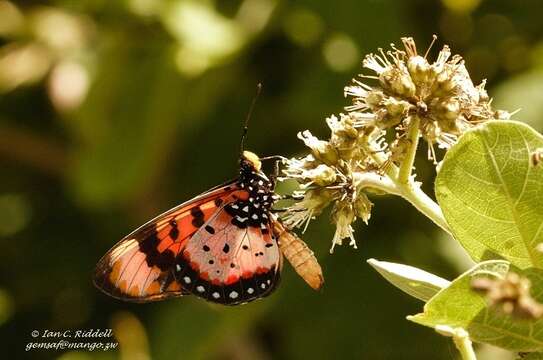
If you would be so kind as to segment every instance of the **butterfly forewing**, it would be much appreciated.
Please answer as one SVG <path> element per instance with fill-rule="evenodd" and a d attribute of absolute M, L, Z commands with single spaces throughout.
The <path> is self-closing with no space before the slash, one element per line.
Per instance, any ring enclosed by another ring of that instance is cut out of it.
<path fill-rule="evenodd" d="M 174 271 L 180 255 L 188 240 L 221 208 L 226 204 L 248 196 L 246 191 L 238 188 L 234 182 L 208 192 L 161 215 L 142 226 L 124 238 L 107 253 L 99 262 L 96 268 L 94 279 L 95 285 L 109 295 L 125 300 L 140 301 L 146 301 L 159 300 L 166 297 L 183 295 L 186 291 L 176 279 Z"/>

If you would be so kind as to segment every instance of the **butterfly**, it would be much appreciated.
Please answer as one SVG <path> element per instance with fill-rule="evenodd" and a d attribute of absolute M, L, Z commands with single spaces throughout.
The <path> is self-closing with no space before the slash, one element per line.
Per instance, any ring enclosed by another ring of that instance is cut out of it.
<path fill-rule="evenodd" d="M 261 159 L 252 152 L 242 151 L 240 158 L 240 169 L 238 178 L 223 185 L 213 188 L 194 198 L 160 215 L 129 234 L 111 249 L 98 263 L 94 275 L 94 284 L 106 294 L 122 300 L 143 302 L 159 300 L 191 294 L 211 302 L 227 305 L 235 305 L 249 302 L 270 295 L 279 283 L 284 254 L 294 267 L 295 271 L 314 289 L 319 289 L 323 283 L 322 271 L 312 252 L 305 243 L 283 225 L 271 208 L 279 197 L 274 193 L 275 181 L 270 180 L 261 169 Z"/>

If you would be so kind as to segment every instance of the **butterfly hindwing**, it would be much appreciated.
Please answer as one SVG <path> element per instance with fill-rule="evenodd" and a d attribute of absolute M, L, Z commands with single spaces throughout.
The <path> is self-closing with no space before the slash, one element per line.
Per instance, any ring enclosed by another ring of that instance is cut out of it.
<path fill-rule="evenodd" d="M 240 208 L 244 201 L 238 201 L 228 204 L 216 214 L 188 241 L 183 251 L 183 259 L 176 277 L 189 292 L 210 301 L 228 305 L 236 305 L 264 297 L 271 293 L 278 284 L 282 262 L 282 258 L 276 242 L 272 237 L 267 219 L 261 224 L 257 223 L 238 225 L 235 217 L 227 211 L 231 206 Z"/>
<path fill-rule="evenodd" d="M 187 242 L 204 224 L 226 204 L 240 198 L 247 198 L 247 192 L 238 188 L 234 182 L 225 186 L 209 191 L 194 199 L 178 206 L 150 221 L 127 236 L 111 249 L 99 262 L 96 268 L 94 279 L 95 285 L 107 294 L 120 299 L 143 302 L 162 299 L 168 297 L 179 296 L 187 292 L 176 279 L 175 272 L 178 261 Z"/>

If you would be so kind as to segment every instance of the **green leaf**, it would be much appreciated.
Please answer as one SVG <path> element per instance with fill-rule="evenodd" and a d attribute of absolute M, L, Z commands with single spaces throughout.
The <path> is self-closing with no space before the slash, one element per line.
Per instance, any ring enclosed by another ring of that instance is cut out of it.
<path fill-rule="evenodd" d="M 427 272 L 417 268 L 406 265 L 370 259 L 366 261 L 387 280 L 399 289 L 412 296 L 423 301 L 427 301 L 442 289 L 448 286 L 450 282 L 433 274 Z"/>
<path fill-rule="evenodd" d="M 518 320 L 488 307 L 486 299 L 471 289 L 470 284 L 474 275 L 489 275 L 502 277 L 509 271 L 509 262 L 501 260 L 491 260 L 479 264 L 453 281 L 450 286 L 442 290 L 425 305 L 423 313 L 408 317 L 408 320 L 433 328 L 447 326 L 454 328 L 460 327 L 467 330 L 471 340 L 498 346 L 513 351 L 537 351 L 543 349 L 543 319 L 535 321 Z M 533 281 L 532 295 L 537 299 L 541 299 L 542 292 L 541 281 L 542 271 L 537 268 L 519 272 Z"/>
<path fill-rule="evenodd" d="M 538 148 L 543 147 L 543 137 L 527 125 L 511 121 L 491 121 L 464 134 L 456 145 L 448 151 L 436 180 L 436 196 L 455 237 L 476 261 L 493 258 L 504 258 L 520 268 L 543 267 L 543 254 L 535 248 L 543 239 L 543 165 L 534 166 L 531 161 L 531 155 Z"/>

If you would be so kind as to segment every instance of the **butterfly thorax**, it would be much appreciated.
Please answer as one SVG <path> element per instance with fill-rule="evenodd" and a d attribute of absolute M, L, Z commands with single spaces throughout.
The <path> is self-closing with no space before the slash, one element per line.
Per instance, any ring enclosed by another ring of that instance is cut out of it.
<path fill-rule="evenodd" d="M 225 210 L 232 216 L 232 223 L 240 228 L 257 227 L 261 229 L 263 233 L 268 233 L 269 213 L 275 200 L 274 195 L 273 183 L 267 178 L 265 174 L 251 166 L 251 164 L 242 160 L 241 164 L 240 175 L 237 182 L 239 188 L 246 191 L 247 195 L 241 199 L 241 197 L 236 201 L 225 206 Z"/>

